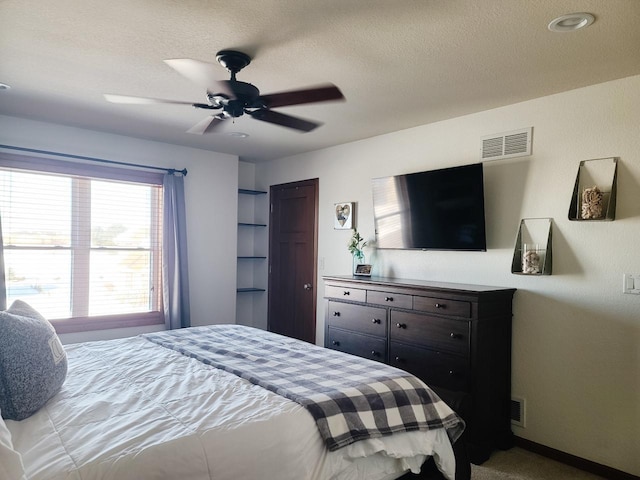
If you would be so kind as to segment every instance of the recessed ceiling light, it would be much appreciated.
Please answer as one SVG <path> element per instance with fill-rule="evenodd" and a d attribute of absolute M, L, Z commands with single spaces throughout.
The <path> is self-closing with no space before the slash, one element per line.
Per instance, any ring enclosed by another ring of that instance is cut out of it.
<path fill-rule="evenodd" d="M 1 83 L 0 84 L 0 90 L 7 90 L 11 88 L 11 86 L 7 84 Z"/>
<path fill-rule="evenodd" d="M 227 135 L 232 137 L 241 138 L 243 139 L 249 137 L 249 134 L 248 134 L 241 132 L 228 132 Z"/>
<path fill-rule="evenodd" d="M 563 15 L 551 21 L 548 26 L 548 29 L 554 32 L 571 32 L 589 26 L 595 21 L 595 17 L 588 13 L 573 13 L 571 14 Z"/>

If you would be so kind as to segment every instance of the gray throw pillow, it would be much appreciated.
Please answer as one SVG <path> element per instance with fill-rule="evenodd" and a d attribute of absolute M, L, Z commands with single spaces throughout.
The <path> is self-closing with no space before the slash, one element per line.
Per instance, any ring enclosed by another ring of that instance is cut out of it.
<path fill-rule="evenodd" d="M 67 360 L 66 353 L 52 325 L 34 309 L 24 302 L 16 300 L 7 311 L 0 311 L 0 409 L 2 418 L 13 420 L 22 420 L 32 415 L 59 391 L 66 378 L 67 368 Z"/>

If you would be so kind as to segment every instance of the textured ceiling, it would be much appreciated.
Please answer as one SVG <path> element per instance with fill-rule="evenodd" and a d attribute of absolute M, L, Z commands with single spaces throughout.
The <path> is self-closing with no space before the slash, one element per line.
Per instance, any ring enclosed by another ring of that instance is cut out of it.
<path fill-rule="evenodd" d="M 640 0 L 259 0 L 210 1 L 129 0 L 0 0 L 0 81 L 13 87 L 0 93 L 0 113 L 234 154 L 248 161 L 262 161 L 326 147 L 640 73 Z M 214 63 L 220 81 L 230 77 L 214 58 L 219 49 L 243 50 L 254 59 L 237 77 L 255 85 L 265 94 L 331 82 L 340 87 L 347 101 L 278 108 L 281 112 L 323 122 L 322 127 L 306 134 L 243 117 L 228 121 L 214 133 L 194 135 L 185 132 L 208 113 L 183 105 L 124 105 L 105 102 L 103 93 L 204 102 L 205 91 L 166 65 L 163 59 L 188 58 Z M 597 19 L 589 28 L 572 33 L 551 33 L 546 24 L 559 15 L 583 11 L 592 13 Z M 247 132 L 246 140 L 230 136 L 229 132 Z"/>

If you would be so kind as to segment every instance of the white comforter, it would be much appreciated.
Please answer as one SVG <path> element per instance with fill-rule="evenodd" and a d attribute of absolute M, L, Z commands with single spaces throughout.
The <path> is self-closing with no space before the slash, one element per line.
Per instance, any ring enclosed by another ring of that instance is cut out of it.
<path fill-rule="evenodd" d="M 433 455 L 448 478 L 454 479 L 455 463 L 450 443 L 444 430 L 408 433 L 359 442 L 334 452 L 326 451 L 312 416 L 299 405 L 240 378 L 137 337 L 67 346 L 70 370 L 62 390 L 38 413 L 20 422 L 6 421 L 14 448 L 21 454 L 28 480 L 147 480 L 249 480 L 253 479 L 304 480 L 370 480 L 395 478 L 408 469 L 417 472 L 427 455 Z"/>

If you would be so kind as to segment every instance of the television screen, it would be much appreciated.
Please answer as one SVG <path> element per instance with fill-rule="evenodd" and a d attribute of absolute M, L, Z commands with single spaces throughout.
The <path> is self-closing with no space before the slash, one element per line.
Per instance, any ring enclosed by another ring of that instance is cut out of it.
<path fill-rule="evenodd" d="M 377 248 L 388 249 L 457 250 L 476 251 L 486 251 L 484 203 L 483 170 L 482 163 L 381 178 L 372 179 L 374 215 Z"/>

